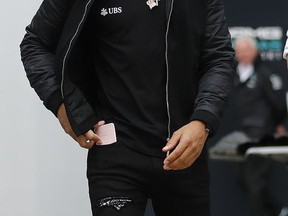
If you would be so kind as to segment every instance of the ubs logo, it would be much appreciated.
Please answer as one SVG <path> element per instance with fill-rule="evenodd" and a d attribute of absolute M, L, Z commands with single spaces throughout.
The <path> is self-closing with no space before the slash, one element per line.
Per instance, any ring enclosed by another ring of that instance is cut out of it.
<path fill-rule="evenodd" d="M 122 13 L 122 7 L 114 7 L 112 8 L 102 8 L 101 11 L 101 15 L 104 16 L 109 15 L 118 14 Z"/>

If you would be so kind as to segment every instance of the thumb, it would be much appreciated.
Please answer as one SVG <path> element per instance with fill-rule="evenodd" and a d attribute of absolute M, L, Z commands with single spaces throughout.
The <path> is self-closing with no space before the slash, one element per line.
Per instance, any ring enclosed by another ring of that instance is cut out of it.
<path fill-rule="evenodd" d="M 94 130 L 94 131 L 101 126 L 105 124 L 105 122 L 106 121 L 102 120 L 100 121 L 96 124 L 93 126 Z"/>
<path fill-rule="evenodd" d="M 175 148 L 179 142 L 179 141 L 181 137 L 181 133 L 178 131 L 176 132 L 175 132 L 171 138 L 167 143 L 166 145 L 162 150 L 163 152 L 167 152 Z"/>

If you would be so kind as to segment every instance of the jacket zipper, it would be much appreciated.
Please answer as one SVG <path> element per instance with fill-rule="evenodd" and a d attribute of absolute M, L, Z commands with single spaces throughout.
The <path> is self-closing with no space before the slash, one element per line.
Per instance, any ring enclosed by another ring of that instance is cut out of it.
<path fill-rule="evenodd" d="M 166 106 L 167 110 L 168 122 L 167 126 L 168 132 L 167 140 L 168 142 L 171 137 L 171 118 L 170 111 L 169 94 L 169 68 L 168 51 L 168 36 L 170 25 L 171 18 L 173 10 L 174 2 L 174 0 L 171 0 L 171 6 L 168 17 L 167 26 L 165 37 L 165 45 L 166 47 L 165 52 L 166 70 Z"/>
<path fill-rule="evenodd" d="M 61 87 L 61 92 L 63 100 L 64 98 L 64 80 L 65 72 L 65 68 L 67 57 L 68 56 L 72 46 L 72 44 L 77 35 L 78 35 L 79 31 L 79 30 L 81 26 L 84 21 L 85 18 L 88 11 L 88 7 L 89 5 L 92 1 L 93 0 L 89 0 L 86 5 L 85 8 L 84 13 L 78 25 L 75 33 L 71 39 L 69 43 L 68 49 L 67 50 L 64 56 L 62 65 L 62 69 L 61 74 L 62 72 Z"/>
<path fill-rule="evenodd" d="M 166 72 L 166 104 L 168 120 L 167 127 L 167 131 L 168 131 L 167 136 L 167 140 L 168 142 L 171 136 L 171 117 L 170 112 L 169 93 L 169 70 L 168 51 L 168 36 L 170 25 L 171 18 L 173 10 L 174 2 L 174 0 L 171 0 L 171 6 L 168 17 L 167 26 L 165 37 L 165 45 L 166 47 L 165 52 Z M 62 73 L 61 86 L 61 90 L 62 98 L 64 98 L 64 89 L 63 91 L 65 72 L 65 68 L 67 57 L 71 49 L 72 45 L 73 42 L 77 35 L 78 35 L 80 27 L 84 21 L 85 16 L 86 16 L 88 7 L 92 0 L 89 0 L 86 5 L 84 13 L 78 25 L 75 33 L 71 39 L 67 50 L 64 56 L 62 66 Z"/>

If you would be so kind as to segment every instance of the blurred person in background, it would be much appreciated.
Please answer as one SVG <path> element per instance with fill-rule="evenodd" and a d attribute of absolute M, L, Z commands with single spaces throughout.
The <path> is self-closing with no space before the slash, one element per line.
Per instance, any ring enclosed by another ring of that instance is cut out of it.
<path fill-rule="evenodd" d="M 246 37 L 235 39 L 235 46 L 236 58 L 238 62 L 237 71 L 238 76 L 235 82 L 235 88 L 231 96 L 231 105 L 235 110 L 235 121 L 237 125 L 235 129 L 244 133 L 250 141 L 257 142 L 261 145 L 262 140 L 265 140 L 265 136 L 274 136 L 278 131 L 283 130 L 282 122 L 284 122 L 286 115 L 286 107 L 285 92 L 282 79 L 278 74 L 274 73 L 262 63 L 258 55 L 257 42 L 254 38 Z M 240 170 L 240 180 L 241 184 L 248 193 L 250 209 L 250 216 L 276 216 L 281 215 L 282 208 L 272 195 L 269 187 L 272 171 L 272 163 L 271 159 L 253 155 L 247 158 Z"/>
<path fill-rule="evenodd" d="M 237 111 L 236 121 L 239 126 L 237 129 L 243 132 L 249 137 L 255 140 L 259 140 L 265 135 L 273 135 L 278 125 L 282 122 L 285 117 L 286 105 L 284 85 L 282 79 L 278 74 L 274 73 L 262 63 L 258 55 L 257 42 L 255 39 L 248 37 L 235 39 L 235 46 L 236 58 L 238 63 L 237 70 L 237 77 L 235 83 L 235 87 L 232 93 L 231 104 Z"/>
<path fill-rule="evenodd" d="M 286 115 L 286 106 L 285 91 L 282 78 L 278 74 L 274 73 L 262 62 L 261 62 L 257 46 L 257 40 L 250 37 L 243 37 L 234 39 L 234 45 L 237 62 L 237 75 L 235 81 L 235 86 L 230 96 L 229 105 L 224 116 L 226 120 L 229 119 L 229 129 L 225 128 L 226 133 L 214 146 L 209 149 L 210 156 L 225 157 L 235 160 L 243 155 L 248 148 L 257 145 L 261 145 L 269 139 L 269 142 L 276 135 L 285 135 L 287 132 L 284 123 Z M 262 157 L 253 155 L 245 158 L 244 163 L 237 163 L 237 175 L 240 185 L 248 195 L 250 216 L 278 216 L 282 210 L 281 206 L 272 195 L 270 188 L 270 180 L 272 176 L 272 167 L 273 163 L 272 159 Z"/>
<path fill-rule="evenodd" d="M 229 105 L 224 116 L 229 119 L 229 128 L 225 128 L 226 132 L 224 137 L 223 137 L 210 149 L 210 153 L 233 155 L 238 154 L 237 149 L 240 144 L 248 142 L 257 142 L 266 135 L 286 135 L 287 133 L 283 123 L 286 116 L 286 102 L 284 85 L 281 77 L 276 73 L 275 73 L 261 61 L 258 51 L 256 39 L 249 37 L 235 38 L 234 45 L 236 51 L 237 67 L 237 75 L 234 84 L 234 88 L 230 95 Z M 231 117 L 234 121 L 230 121 Z"/>

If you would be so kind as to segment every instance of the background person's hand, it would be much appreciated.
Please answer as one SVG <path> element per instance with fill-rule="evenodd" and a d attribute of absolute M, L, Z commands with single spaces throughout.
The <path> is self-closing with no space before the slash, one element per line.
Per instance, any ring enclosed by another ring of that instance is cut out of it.
<path fill-rule="evenodd" d="M 65 105 L 62 103 L 59 108 L 57 114 L 58 119 L 61 125 L 65 132 L 69 135 L 77 142 L 78 142 L 81 147 L 89 149 L 93 147 L 94 144 L 101 144 L 101 140 L 99 136 L 96 135 L 92 129 L 88 131 L 84 134 L 80 136 L 77 137 L 73 131 L 67 116 Z M 96 129 L 102 125 L 106 124 L 105 123 L 104 121 L 100 121 L 92 128 Z"/>
<path fill-rule="evenodd" d="M 208 134 L 205 129 L 205 124 L 200 121 L 193 121 L 188 124 L 180 128 L 180 129 L 173 133 L 173 135 L 166 145 L 163 149 L 164 153 L 170 151 L 174 149 L 172 153 L 164 160 L 164 164 L 163 168 L 166 170 L 181 170 L 190 167 L 199 156 L 201 153 L 207 138 Z"/>

